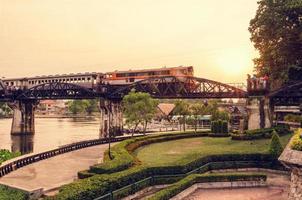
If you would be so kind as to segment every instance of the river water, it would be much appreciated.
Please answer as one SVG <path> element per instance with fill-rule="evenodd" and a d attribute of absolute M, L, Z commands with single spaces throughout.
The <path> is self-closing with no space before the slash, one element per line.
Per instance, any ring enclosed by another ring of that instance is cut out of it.
<path fill-rule="evenodd" d="M 99 139 L 99 130 L 100 122 L 98 118 L 90 118 L 35 118 L 35 135 L 12 136 L 10 134 L 12 119 L 0 119 L 0 149 L 7 149 L 15 152 L 18 151 L 23 154 L 30 153 L 34 152 L 35 153 L 52 149 L 56 148 L 60 146 L 84 140 L 95 139 Z"/>

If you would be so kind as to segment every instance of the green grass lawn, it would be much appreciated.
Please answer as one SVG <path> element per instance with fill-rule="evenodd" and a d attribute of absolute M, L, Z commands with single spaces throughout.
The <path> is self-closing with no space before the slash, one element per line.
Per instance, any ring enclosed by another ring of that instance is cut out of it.
<path fill-rule="evenodd" d="M 142 147 L 135 151 L 135 154 L 142 163 L 146 165 L 158 165 L 156 166 L 174 165 L 181 161 L 183 163 L 189 162 L 201 157 L 204 156 L 219 154 L 246 153 L 267 153 L 269 147 L 270 139 L 266 139 L 247 141 L 239 141 L 231 140 L 231 138 L 221 138 L 203 137 L 198 138 L 193 138 L 176 140 L 153 144 Z M 280 136 L 281 142 L 285 147 L 292 135 L 289 134 L 281 137 Z"/>

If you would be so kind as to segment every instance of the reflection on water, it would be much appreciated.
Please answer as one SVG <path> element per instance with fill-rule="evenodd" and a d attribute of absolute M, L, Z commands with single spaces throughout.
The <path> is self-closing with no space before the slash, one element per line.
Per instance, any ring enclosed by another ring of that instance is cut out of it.
<path fill-rule="evenodd" d="M 8 149 L 14 151 L 19 151 L 23 153 L 39 152 L 44 151 L 56 148 L 60 146 L 84 140 L 95 139 L 99 139 L 99 118 L 90 118 L 35 118 L 35 128 L 36 132 L 35 135 L 10 136 L 10 134 L 12 119 L 0 119 L 0 149 Z"/>

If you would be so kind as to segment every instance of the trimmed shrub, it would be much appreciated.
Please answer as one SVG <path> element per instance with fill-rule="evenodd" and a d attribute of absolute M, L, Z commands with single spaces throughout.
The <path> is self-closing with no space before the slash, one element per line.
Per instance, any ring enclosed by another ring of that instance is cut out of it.
<path fill-rule="evenodd" d="M 215 121 L 212 121 L 211 124 L 211 131 L 214 135 L 218 134 L 216 135 L 228 135 L 228 122 L 224 120 L 219 120 Z"/>
<path fill-rule="evenodd" d="M 302 151 L 302 141 L 301 136 L 302 130 L 301 128 L 299 129 L 295 132 L 295 134 L 292 139 L 290 146 L 290 147 L 294 150 Z"/>
<path fill-rule="evenodd" d="M 3 200 L 26 200 L 28 199 L 28 195 L 26 193 L 16 189 L 11 189 L 6 186 L 4 186 L 0 185 L 0 199 Z"/>
<path fill-rule="evenodd" d="M 240 174 L 232 173 L 230 174 L 195 174 L 188 176 L 185 178 L 158 192 L 153 196 L 148 199 L 153 200 L 167 200 L 171 198 L 184 190 L 197 183 L 212 182 L 220 182 L 241 181 L 266 181 L 266 175 L 262 174 Z"/>
<path fill-rule="evenodd" d="M 199 137 L 206 136 L 209 134 L 204 132 L 200 133 L 189 132 L 187 133 L 174 133 L 141 137 L 126 140 L 116 145 L 112 149 L 112 151 L 122 152 L 119 154 L 114 154 L 114 159 L 110 162 L 106 156 L 108 164 L 106 170 L 111 172 L 111 174 L 92 175 L 93 173 L 82 172 L 83 177 L 89 177 L 89 178 L 78 180 L 61 188 L 59 193 L 53 198 L 55 199 L 84 200 L 93 199 L 124 187 L 152 176 L 154 177 L 161 175 L 173 176 L 173 178 L 169 177 L 161 178 L 156 179 L 154 183 L 159 184 L 170 184 L 183 178 L 184 174 L 190 174 L 198 172 L 203 173 L 211 170 L 218 169 L 256 167 L 275 169 L 280 169 L 284 170 L 284 167 L 273 157 L 269 154 L 239 154 L 225 154 L 200 157 L 190 162 L 185 159 L 179 161 L 171 166 L 147 166 L 137 165 L 126 170 L 117 172 L 113 172 L 121 166 L 125 167 L 125 161 L 119 158 L 126 153 L 130 155 L 132 160 L 131 167 L 136 162 L 136 158 L 129 153 L 133 151 L 141 146 L 156 142 L 162 142 L 173 139 L 182 139 L 188 137 Z M 116 195 L 120 198 L 128 195 L 136 191 L 136 187 L 130 189 L 127 187 L 117 194 Z M 145 183 L 142 185 L 137 186 L 137 188 L 141 189 Z M 104 171 L 105 167 L 100 169 Z M 113 162 L 117 162 L 110 165 Z"/>
<path fill-rule="evenodd" d="M 280 139 L 277 133 L 275 132 L 277 131 L 273 131 L 272 136 L 271 142 L 269 147 L 269 151 L 270 153 L 273 157 L 278 158 L 281 154 L 283 150 L 282 143 L 281 145 Z"/>
<path fill-rule="evenodd" d="M 185 163 L 181 165 L 165 166 L 137 166 L 120 172 L 109 174 L 95 175 L 92 177 L 78 180 L 70 184 L 63 186 L 55 197 L 56 200 L 66 199 L 73 200 L 88 200 L 96 198 L 111 192 L 152 176 L 165 175 L 173 176 L 173 178 L 167 177 L 155 181 L 156 184 L 170 184 L 182 178 L 185 173 L 197 173 L 195 172 L 203 173 L 212 170 L 219 169 L 255 167 L 278 169 L 284 169 L 282 165 L 274 158 L 269 154 L 230 154 L 228 155 L 218 155 L 202 157 L 195 160 L 189 163 Z M 125 194 L 119 194 L 120 197 L 130 195 L 126 189 Z M 132 192 L 138 191 L 133 188 Z"/>
<path fill-rule="evenodd" d="M 154 143 L 167 141 L 172 140 L 188 138 L 195 137 L 202 137 L 209 136 L 209 132 L 202 131 L 198 132 L 190 131 L 192 132 L 185 132 L 171 133 L 156 135 L 138 137 L 131 139 L 126 140 L 112 147 L 111 152 L 112 158 L 114 159 L 110 160 L 108 155 L 108 151 L 105 152 L 104 158 L 105 158 L 104 163 L 96 165 L 91 167 L 88 173 L 84 171 L 78 173 L 79 178 L 84 178 L 89 177 L 92 175 L 91 173 L 101 174 L 106 173 L 112 173 L 124 170 L 136 164 L 139 164 L 139 161 L 131 153 L 140 147 L 146 145 Z"/>
<path fill-rule="evenodd" d="M 227 121 L 223 121 L 222 124 L 222 133 L 228 133 L 228 122 Z"/>
<path fill-rule="evenodd" d="M 280 125 L 272 128 L 268 128 L 251 130 L 247 130 L 242 134 L 231 134 L 232 140 L 251 140 L 267 138 L 271 138 L 272 136 L 273 131 L 276 131 L 280 136 L 292 133 L 292 132 L 289 127 L 289 126 L 284 125 Z"/>

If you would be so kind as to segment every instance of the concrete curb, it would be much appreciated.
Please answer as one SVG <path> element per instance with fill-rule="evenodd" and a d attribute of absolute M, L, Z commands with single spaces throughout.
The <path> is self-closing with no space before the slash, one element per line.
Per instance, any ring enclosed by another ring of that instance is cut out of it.
<path fill-rule="evenodd" d="M 181 200 L 185 198 L 194 192 L 199 189 L 221 189 L 238 188 L 242 188 L 261 187 L 266 187 L 267 185 L 265 181 L 236 181 L 232 182 L 218 182 L 200 183 L 194 184 L 194 185 L 188 188 L 177 195 L 171 198 L 170 200 Z"/>

